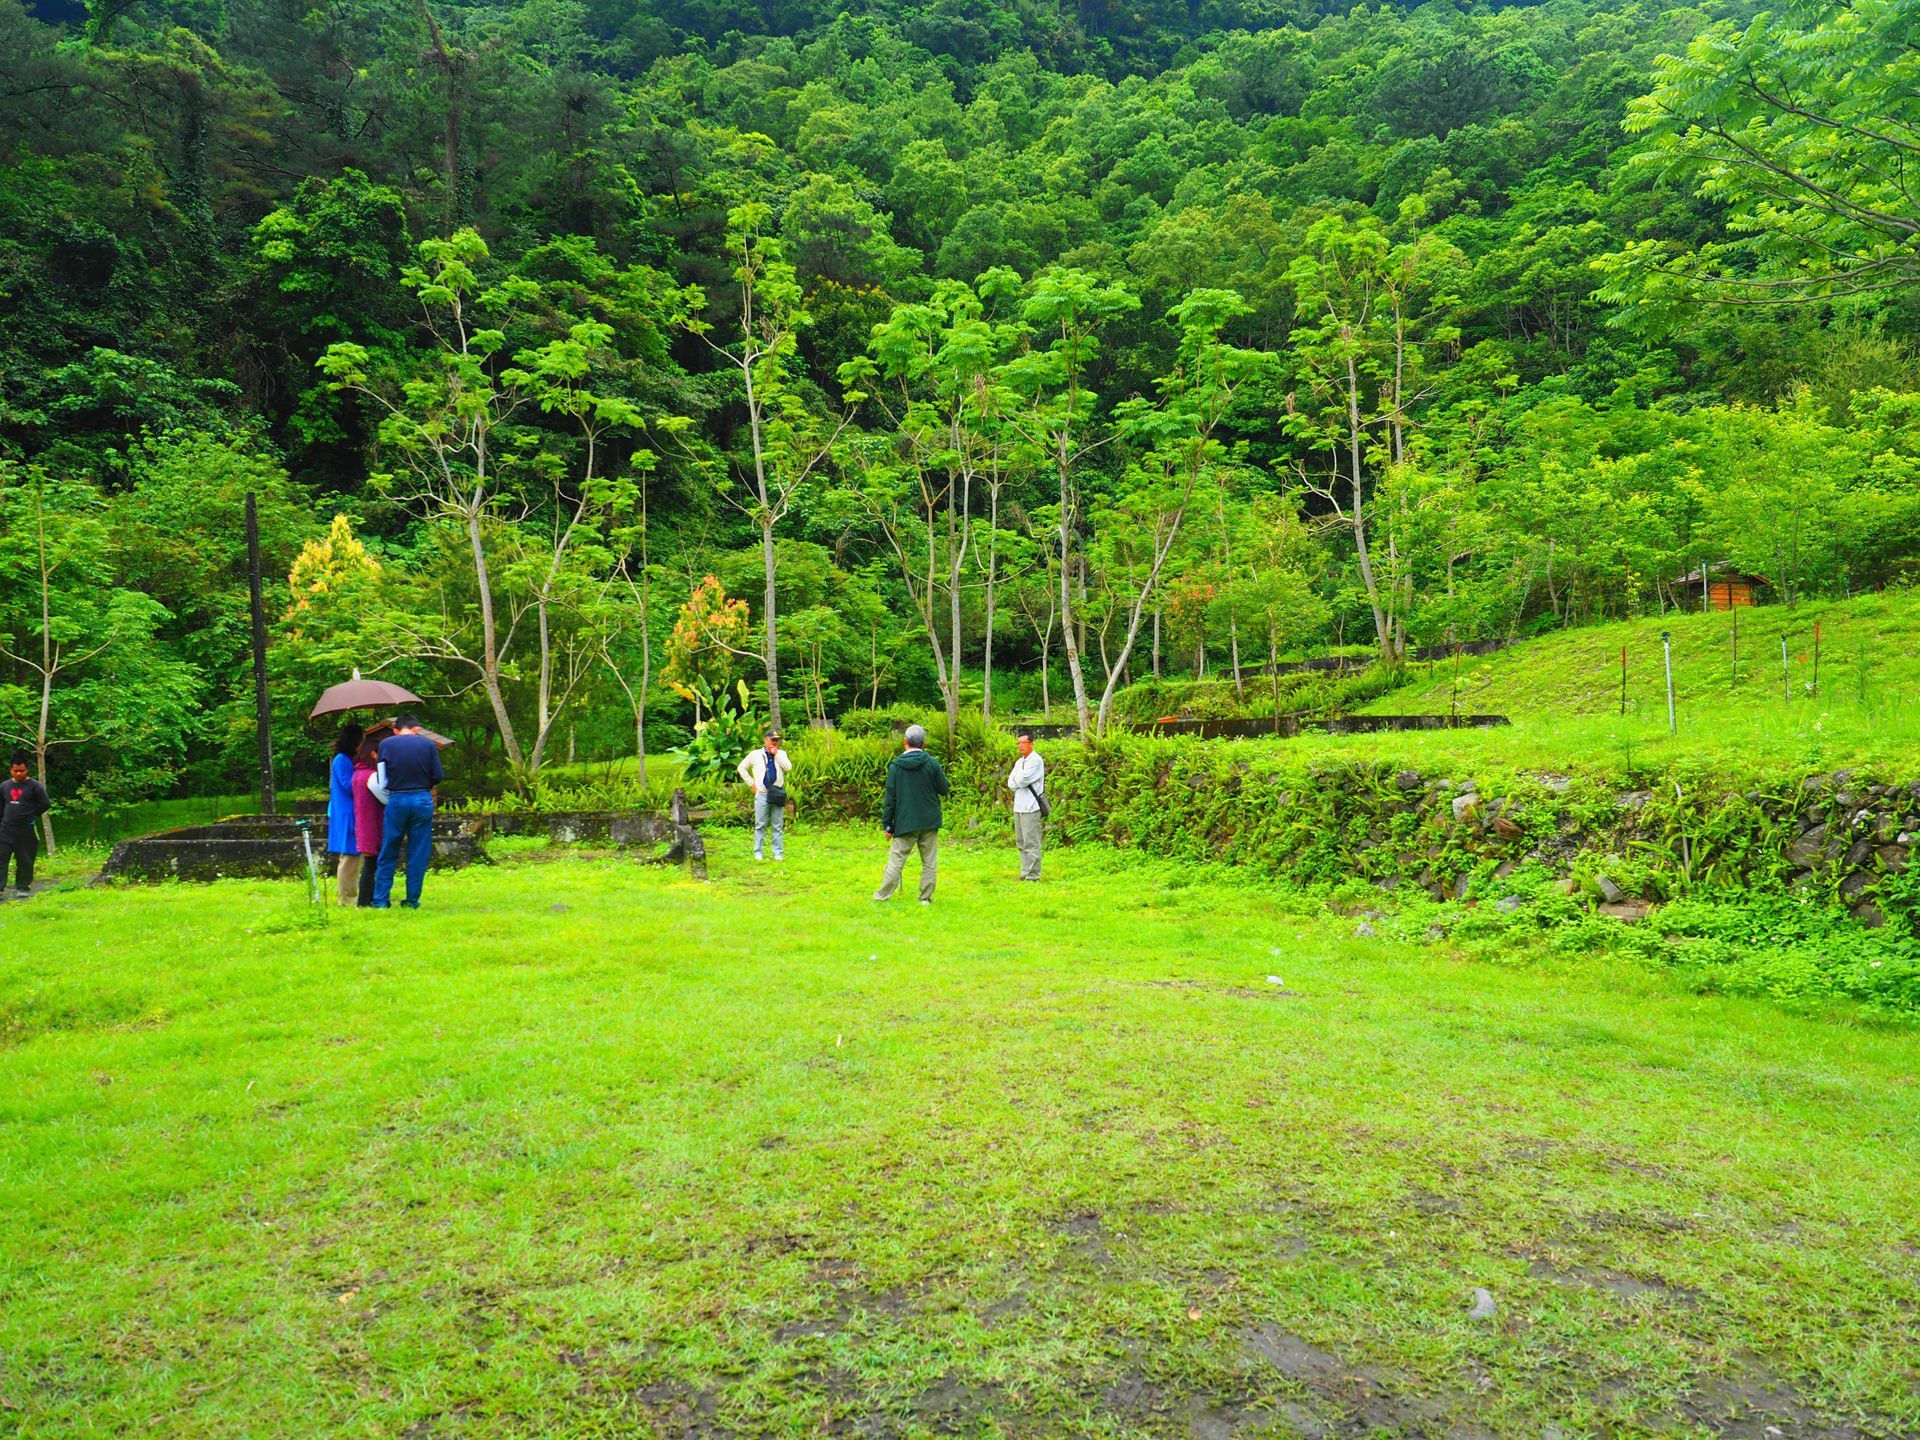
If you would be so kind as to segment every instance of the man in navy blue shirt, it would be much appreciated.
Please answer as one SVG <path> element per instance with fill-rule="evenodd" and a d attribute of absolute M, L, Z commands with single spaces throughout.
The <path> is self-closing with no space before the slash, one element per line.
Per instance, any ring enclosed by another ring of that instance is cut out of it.
<path fill-rule="evenodd" d="M 378 756 L 387 794 L 383 833 L 371 903 L 374 908 L 389 908 L 396 870 L 405 852 L 406 908 L 418 908 L 432 846 L 431 832 L 436 789 L 445 777 L 436 743 L 423 734 L 417 717 L 403 714 L 396 722 L 396 733 L 380 743 Z"/>

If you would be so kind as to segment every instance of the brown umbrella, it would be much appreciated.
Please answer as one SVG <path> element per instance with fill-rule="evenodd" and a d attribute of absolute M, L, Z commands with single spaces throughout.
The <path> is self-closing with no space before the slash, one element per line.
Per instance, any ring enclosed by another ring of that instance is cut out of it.
<path fill-rule="evenodd" d="M 420 703 L 420 697 L 403 687 L 386 681 L 362 679 L 356 669 L 353 679 L 330 687 L 322 694 L 310 713 L 309 719 L 364 708 L 378 708 Z"/>

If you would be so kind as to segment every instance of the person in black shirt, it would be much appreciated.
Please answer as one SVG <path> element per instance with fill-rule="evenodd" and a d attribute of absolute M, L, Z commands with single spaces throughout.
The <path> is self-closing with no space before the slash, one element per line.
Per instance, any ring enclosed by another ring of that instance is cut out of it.
<path fill-rule="evenodd" d="M 422 734 L 417 718 L 405 714 L 396 721 L 396 733 L 380 743 L 378 757 L 387 795 L 377 873 L 371 899 L 372 908 L 389 908 L 396 871 L 404 854 L 406 881 L 405 907 L 418 908 L 432 846 L 431 833 L 436 788 L 445 778 L 436 743 Z"/>
<path fill-rule="evenodd" d="M 38 847 L 37 822 L 50 808 L 50 800 L 44 785 L 30 777 L 28 759 L 23 755 L 15 755 L 10 763 L 8 779 L 0 789 L 0 891 L 5 889 L 9 859 L 16 867 L 16 893 L 23 898 L 30 891 Z"/>

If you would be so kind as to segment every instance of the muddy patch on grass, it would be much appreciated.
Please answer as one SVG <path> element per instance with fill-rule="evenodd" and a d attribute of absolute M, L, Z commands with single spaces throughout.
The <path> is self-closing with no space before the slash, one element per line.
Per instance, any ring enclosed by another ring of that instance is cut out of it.
<path fill-rule="evenodd" d="M 1006 1396 L 1001 1386 L 975 1380 L 950 1372 L 914 1398 L 911 1409 L 916 1419 L 936 1434 L 951 1435 L 975 1435 L 983 1432 L 985 1421 L 1005 1408 Z"/>
<path fill-rule="evenodd" d="M 1136 1422 L 1163 1418 L 1182 1408 L 1180 1399 L 1161 1382 L 1143 1373 L 1128 1371 L 1101 1391 L 1101 1402 L 1107 1410 Z"/>
<path fill-rule="evenodd" d="M 1108 1242 L 1110 1237 L 1100 1213 L 1095 1211 L 1082 1211 L 1051 1223 L 1049 1229 L 1067 1240 L 1066 1252 L 1068 1257 L 1102 1267 L 1112 1264 L 1113 1259 Z"/>
<path fill-rule="evenodd" d="M 1696 1228 L 1691 1220 L 1658 1210 L 1641 1211 L 1598 1211 L 1570 1218 L 1569 1223 L 1573 1228 L 1595 1234 L 1615 1233 L 1624 1230 L 1644 1233 L 1676 1235 L 1688 1232 Z"/>
<path fill-rule="evenodd" d="M 1700 1377 L 1675 1403 L 1636 1401 L 1631 1380 L 1600 1381 L 1588 1391 L 1600 1410 L 1629 1415 L 1633 1433 L 1667 1433 L 1695 1427 L 1723 1440 L 1890 1440 L 1909 1433 L 1897 1423 L 1877 1416 L 1845 1418 L 1824 1411 L 1756 1356 L 1740 1357 L 1721 1373 Z"/>
<path fill-rule="evenodd" d="M 930 1309 L 929 1297 L 940 1282 L 937 1276 L 881 1290 L 865 1282 L 861 1268 L 850 1261 L 829 1257 L 813 1261 L 807 1273 L 815 1288 L 818 1302 L 810 1314 L 800 1316 L 775 1327 L 771 1334 L 778 1343 L 823 1339 L 874 1318 L 905 1323 L 917 1322 Z"/>
<path fill-rule="evenodd" d="M 1409 1197 L 1409 1203 L 1415 1214 L 1429 1218 L 1458 1216 L 1465 1207 L 1457 1197 L 1426 1190 L 1413 1190 Z"/>
<path fill-rule="evenodd" d="M 1310 1402 L 1304 1407 L 1293 1405 L 1288 1419 L 1299 1432 L 1338 1437 L 1355 1437 L 1382 1434 L 1446 1437 L 1450 1440 L 1492 1440 L 1491 1434 L 1472 1423 L 1451 1418 L 1456 1410 L 1472 1411 L 1474 1402 L 1463 1396 L 1458 1406 L 1414 1391 L 1410 1386 L 1383 1371 L 1349 1361 L 1275 1325 L 1261 1325 L 1245 1329 L 1239 1334 L 1246 1353 L 1309 1392 Z M 1310 1430 L 1302 1418 L 1319 1428 Z"/>
<path fill-rule="evenodd" d="M 1529 1274 L 1565 1286 L 1600 1291 L 1625 1301 L 1646 1297 L 1690 1307 L 1698 1305 L 1702 1298 L 1699 1292 L 1689 1288 L 1598 1266 L 1562 1265 L 1538 1257 L 1529 1264 Z"/>
<path fill-rule="evenodd" d="M 1331 1433 L 1322 1421 L 1304 1408 L 1290 1404 L 1271 1406 L 1240 1401 L 1228 1402 L 1192 1401 L 1189 1405 L 1188 1433 L 1192 1440 L 1241 1440 L 1245 1437 L 1269 1435 L 1285 1421 L 1287 1427 L 1282 1433 L 1305 1440 L 1320 1440 Z"/>
<path fill-rule="evenodd" d="M 1241 1340 L 1250 1354 L 1271 1365 L 1287 1378 L 1309 1383 L 1330 1384 L 1340 1381 L 1348 1374 L 1347 1367 L 1332 1353 L 1311 1344 L 1300 1337 L 1270 1325 L 1260 1325 L 1242 1332 Z"/>
<path fill-rule="evenodd" d="M 720 1397 L 711 1390 L 692 1386 L 678 1379 L 667 1379 L 641 1386 L 633 1395 L 634 1405 L 653 1424 L 658 1434 L 675 1436 L 680 1440 L 721 1440 L 735 1433 L 720 1422 Z"/>
<path fill-rule="evenodd" d="M 1028 1305 L 1028 1297 L 1024 1292 L 1017 1290 L 977 1311 L 977 1318 L 983 1327 L 991 1329 L 1003 1321 L 1024 1311 Z"/>
<path fill-rule="evenodd" d="M 459 1432 L 467 1419 L 478 1411 L 479 1407 L 473 1402 L 462 1402 L 448 1409 L 419 1418 L 400 1431 L 401 1440 L 431 1440 L 435 1437 L 451 1435 Z"/>
<path fill-rule="evenodd" d="M 1687 1394 L 1678 1407 L 1679 1417 L 1729 1440 L 1861 1440 L 1868 1434 L 1894 1435 L 1893 1429 L 1864 1431 L 1851 1422 L 1826 1415 L 1762 1363 L 1751 1358 L 1739 1363 L 1730 1372 L 1704 1379 Z"/>

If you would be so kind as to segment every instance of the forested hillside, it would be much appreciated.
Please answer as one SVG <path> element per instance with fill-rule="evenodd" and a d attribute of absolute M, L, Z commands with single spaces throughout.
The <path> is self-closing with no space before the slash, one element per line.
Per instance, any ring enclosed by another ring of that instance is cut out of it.
<path fill-rule="evenodd" d="M 307 763 L 300 723 L 316 689 L 356 667 L 410 684 L 500 777 L 675 739 L 741 683 L 785 725 L 899 698 L 1003 714 L 1051 703 L 1098 727 L 1129 680 L 1360 645 L 1384 654 L 1696 605 L 1700 565 L 1751 572 L 1778 604 L 1904 583 L 1920 557 L 1919 217 L 1907 178 L 1920 138 L 1911 72 L 1917 0 L 1679 7 L 1629 0 L 1406 8 L 1271 3 L 775 6 L 635 0 L 448 5 L 409 0 L 0 5 L 0 727 L 71 794 L 117 799 L 244 780 L 251 748 L 243 497 L 257 494 L 270 575 L 271 657 L 283 762 Z"/>

